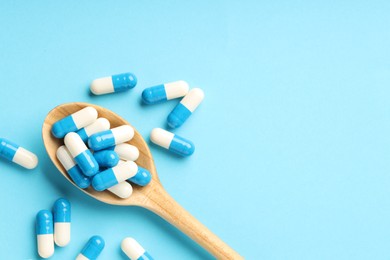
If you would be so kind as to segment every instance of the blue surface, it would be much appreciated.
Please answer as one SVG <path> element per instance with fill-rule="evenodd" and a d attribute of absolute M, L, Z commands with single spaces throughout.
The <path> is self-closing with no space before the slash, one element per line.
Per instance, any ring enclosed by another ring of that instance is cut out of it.
<path fill-rule="evenodd" d="M 119 248 L 123 237 L 134 236 L 157 259 L 208 259 L 208 254 L 163 220 L 144 209 L 106 205 L 93 199 L 78 191 L 57 172 L 45 152 L 41 137 L 42 123 L 49 110 L 61 103 L 76 101 L 91 102 L 111 109 L 129 120 L 147 139 L 152 128 L 165 126 L 167 116 L 179 100 L 152 106 L 141 105 L 141 93 L 144 88 L 181 79 L 188 81 L 191 87 L 200 86 L 205 92 L 205 100 L 187 122 L 174 132 L 195 142 L 196 152 L 189 158 L 178 158 L 154 145 L 150 147 L 163 185 L 179 203 L 224 240 L 248 259 L 389 259 L 390 203 L 390 15 L 390 1 L 213 1 L 180 2 L 102 1 L 0 1 L 0 99 L 0 136 L 12 140 L 38 154 L 40 163 L 34 171 L 25 170 L 5 160 L 0 160 L 1 189 L 2 193 L 0 230 L 7 230 L 11 224 L 13 232 L 0 232 L 0 259 L 38 259 L 34 231 L 35 216 L 41 208 L 50 208 L 57 198 L 66 197 L 72 204 L 72 240 L 66 248 L 57 247 L 53 259 L 74 259 L 92 234 L 101 234 L 107 245 L 100 259 L 125 259 Z M 94 78 L 131 70 L 138 78 L 137 87 L 124 93 L 95 96 L 89 94 L 88 85 Z"/>

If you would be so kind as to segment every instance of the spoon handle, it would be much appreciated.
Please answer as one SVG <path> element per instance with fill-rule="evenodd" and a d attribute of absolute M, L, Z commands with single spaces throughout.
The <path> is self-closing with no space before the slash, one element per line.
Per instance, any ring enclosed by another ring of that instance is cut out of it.
<path fill-rule="evenodd" d="M 176 227 L 191 238 L 205 249 L 211 254 L 218 259 L 243 259 L 240 255 L 202 224 L 183 208 L 165 191 L 161 185 L 156 185 L 153 191 L 148 194 L 143 206 L 144 207 L 152 211 Z"/>

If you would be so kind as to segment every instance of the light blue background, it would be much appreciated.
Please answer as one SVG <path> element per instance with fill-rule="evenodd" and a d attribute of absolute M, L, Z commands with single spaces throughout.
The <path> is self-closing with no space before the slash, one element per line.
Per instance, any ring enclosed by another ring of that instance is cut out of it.
<path fill-rule="evenodd" d="M 197 150 L 191 158 L 179 159 L 152 145 L 151 149 L 163 185 L 178 202 L 225 241 L 248 259 L 388 259 L 390 254 L 390 30 L 390 1 L 262 1 L 163 1 L 19 1 L 0 1 L 0 136 L 13 140 L 38 154 L 41 162 L 36 170 L 28 171 L 0 159 L 1 190 L 0 211 L 0 259 L 37 259 L 34 234 L 34 217 L 40 209 L 49 208 L 58 197 L 66 197 L 73 203 L 72 243 L 64 248 L 56 248 L 54 259 L 73 259 L 90 236 L 100 233 L 106 240 L 107 245 L 100 259 L 126 259 L 120 251 L 120 241 L 127 236 L 133 236 L 157 259 L 209 259 L 210 255 L 164 221 L 143 209 L 105 205 L 79 192 L 58 173 L 46 154 L 41 138 L 41 127 L 46 114 L 58 104 L 75 101 L 91 102 L 111 109 L 126 118 L 147 138 L 152 128 L 164 126 L 166 117 L 177 101 L 151 106 L 141 106 L 140 99 L 142 89 L 153 85 L 183 79 L 204 89 L 206 96 L 204 102 L 186 124 L 175 132 L 194 141 Z M 137 75 L 139 82 L 136 88 L 126 93 L 95 97 L 88 94 L 88 85 L 94 78 L 132 70 Z"/>

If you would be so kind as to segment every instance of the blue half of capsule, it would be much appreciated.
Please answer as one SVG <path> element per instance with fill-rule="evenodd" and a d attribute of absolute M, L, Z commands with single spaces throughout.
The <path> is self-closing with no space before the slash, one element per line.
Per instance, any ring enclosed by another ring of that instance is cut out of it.
<path fill-rule="evenodd" d="M 97 259 L 100 254 L 104 248 L 105 246 L 105 242 L 103 238 L 99 236 L 92 236 L 82 250 L 80 254 L 81 254 L 85 257 L 91 260 Z"/>
<path fill-rule="evenodd" d="M 192 142 L 177 135 L 174 135 L 169 147 L 169 150 L 179 155 L 184 156 L 188 156 L 193 154 L 195 150 L 195 146 Z"/>
<path fill-rule="evenodd" d="M 84 150 L 86 151 L 82 152 L 74 158 L 75 161 L 79 166 L 83 172 L 86 176 L 92 176 L 99 172 L 99 166 L 95 159 L 90 151 L 91 150 Z"/>
<path fill-rule="evenodd" d="M 112 75 L 112 82 L 114 87 L 114 91 L 117 92 L 125 91 L 129 89 L 131 89 L 135 87 L 137 83 L 137 79 L 135 75 L 131 73 L 121 73 L 123 74 Z"/>
<path fill-rule="evenodd" d="M 172 111 L 168 116 L 167 120 L 168 124 L 169 127 L 173 128 L 177 128 L 179 127 L 191 116 L 192 112 L 186 107 L 181 103 L 179 103 Z"/>
<path fill-rule="evenodd" d="M 53 234 L 53 216 L 51 212 L 47 210 L 40 210 L 36 216 L 36 233 L 37 235 L 48 234 Z"/>
<path fill-rule="evenodd" d="M 54 218 L 54 222 L 71 222 L 71 206 L 70 202 L 66 199 L 65 198 L 61 198 L 57 200 L 56 200 L 53 207 Z"/>
<path fill-rule="evenodd" d="M 135 176 L 132 177 L 128 180 L 140 186 L 145 186 L 150 183 L 152 177 L 149 171 L 142 167 L 138 166 L 138 170 Z"/>
<path fill-rule="evenodd" d="M 142 93 L 142 99 L 144 103 L 149 104 L 153 104 L 165 101 L 167 100 L 167 96 L 164 84 L 163 84 L 145 89 Z"/>
<path fill-rule="evenodd" d="M 70 177 L 77 186 L 83 189 L 89 187 L 91 183 L 90 179 L 86 176 L 83 173 L 78 165 L 75 165 L 67 171 Z"/>
<path fill-rule="evenodd" d="M 103 151 L 98 151 L 93 154 L 100 167 L 113 167 L 117 165 L 120 159 L 118 155 L 115 151 L 111 150 L 101 150 Z"/>
<path fill-rule="evenodd" d="M 110 147 L 115 145 L 115 136 L 114 136 L 112 131 L 111 130 L 107 130 L 92 135 L 88 140 L 88 146 L 92 149 L 96 151 L 100 150 L 105 147 Z"/>

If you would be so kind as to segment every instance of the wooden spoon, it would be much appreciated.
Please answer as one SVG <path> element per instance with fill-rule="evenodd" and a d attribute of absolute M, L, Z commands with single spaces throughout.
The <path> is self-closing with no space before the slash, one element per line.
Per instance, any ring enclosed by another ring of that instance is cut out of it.
<path fill-rule="evenodd" d="M 153 159 L 148 146 L 141 135 L 134 128 L 135 132 L 134 138 L 129 143 L 139 148 L 140 155 L 136 163 L 140 166 L 149 170 L 152 175 L 152 181 L 145 187 L 134 186 L 133 194 L 127 199 L 123 199 L 119 198 L 107 191 L 99 192 L 95 191 L 92 187 L 80 190 L 92 197 L 103 202 L 114 205 L 133 206 L 138 206 L 143 207 L 157 214 L 186 234 L 218 259 L 243 259 L 241 256 L 181 207 L 163 188 L 157 174 Z M 128 122 L 110 110 L 92 104 L 84 103 L 69 103 L 58 106 L 51 111 L 49 113 L 45 119 L 42 130 L 43 141 L 48 154 L 54 164 L 66 179 L 78 188 L 72 181 L 56 156 L 56 151 L 63 143 L 63 139 L 56 139 L 51 133 L 52 125 L 59 120 L 85 107 L 90 106 L 96 108 L 100 117 L 103 117 L 109 120 L 112 128 L 125 124 L 130 125 Z"/>

